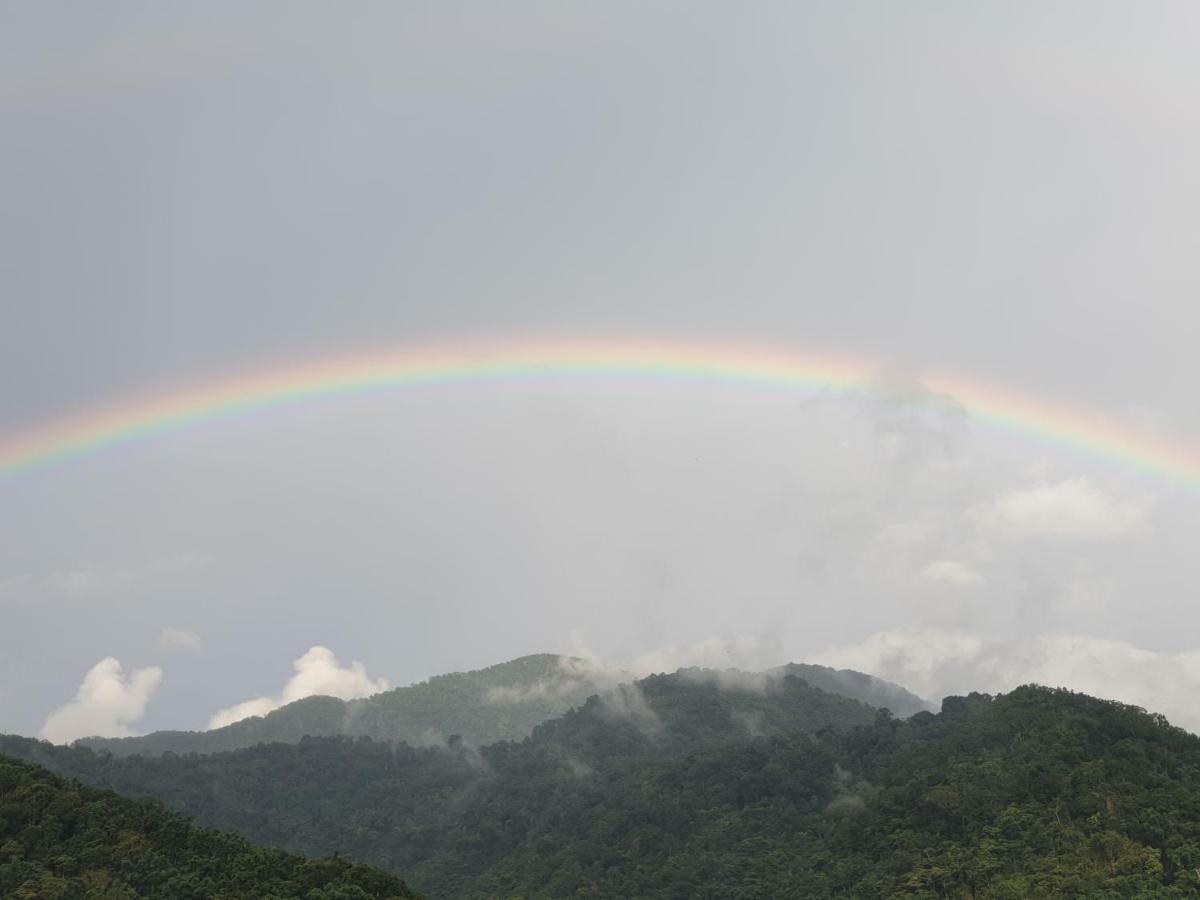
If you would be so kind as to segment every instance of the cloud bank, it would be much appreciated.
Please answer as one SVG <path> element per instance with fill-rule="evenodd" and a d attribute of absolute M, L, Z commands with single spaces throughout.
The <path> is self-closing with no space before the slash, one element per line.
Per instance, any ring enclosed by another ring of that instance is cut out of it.
<path fill-rule="evenodd" d="M 86 736 L 124 737 L 132 734 L 128 726 L 140 720 L 150 699 L 161 683 L 163 673 L 159 667 L 148 667 L 131 672 L 127 678 L 123 675 L 121 663 L 115 657 L 105 657 L 88 671 L 73 699 L 48 717 L 39 733 L 43 739 L 62 744 Z"/>
<path fill-rule="evenodd" d="M 1017 529 L 1033 535 L 1086 538 L 1109 538 L 1126 534 L 1141 525 L 1149 504 L 1142 500 L 1117 500 L 1097 487 L 1086 478 L 1080 477 L 1008 492 L 998 498 L 995 507 L 1001 519 Z"/>
<path fill-rule="evenodd" d="M 385 690 L 390 686 L 384 678 L 372 679 L 361 662 L 353 661 L 347 666 L 341 667 L 331 649 L 315 645 L 293 662 L 294 673 L 278 696 L 255 698 L 218 711 L 211 718 L 208 724 L 209 729 L 222 727 L 252 716 L 262 716 L 286 704 L 311 696 L 322 695 L 347 700 L 368 696 Z"/>
<path fill-rule="evenodd" d="M 644 674 L 659 672 L 672 672 L 682 668 L 694 667 L 717 670 L 732 668 L 747 671 L 759 671 L 779 665 L 787 661 L 778 641 L 746 637 L 732 638 L 711 638 L 689 646 L 671 646 L 657 649 L 640 655 L 627 666 L 630 670 Z"/>
<path fill-rule="evenodd" d="M 878 632 L 858 644 L 830 648 L 812 658 L 811 662 L 860 670 L 896 682 L 925 697 L 934 698 L 973 691 L 1004 692 L 1022 684 L 1039 683 L 1133 704 L 1166 715 L 1173 723 L 1200 734 L 1200 712 L 1193 701 L 1200 691 L 1200 651 L 1156 652 L 1119 640 L 1062 632 L 1049 632 L 1016 639 L 992 638 L 964 631 L 912 628 Z"/>
<path fill-rule="evenodd" d="M 658 673 L 671 673 L 684 668 L 698 668 L 715 670 L 736 669 L 748 672 L 762 671 L 788 662 L 779 640 L 750 637 L 713 637 L 693 644 L 664 646 L 645 652 L 628 661 L 603 659 L 586 647 L 579 636 L 575 634 L 570 657 L 564 657 L 562 665 L 567 674 L 577 678 L 608 679 L 614 683 Z"/>

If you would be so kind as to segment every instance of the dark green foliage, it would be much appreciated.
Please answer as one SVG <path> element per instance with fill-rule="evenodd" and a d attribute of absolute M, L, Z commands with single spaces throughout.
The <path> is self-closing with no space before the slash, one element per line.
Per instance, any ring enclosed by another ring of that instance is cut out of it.
<path fill-rule="evenodd" d="M 262 842 L 309 854 L 343 853 L 403 873 L 414 885 L 444 898 L 488 894 L 486 873 L 512 865 L 535 869 L 564 835 L 583 829 L 599 829 L 581 836 L 575 848 L 618 846 L 624 833 L 635 837 L 645 867 L 665 870 L 669 843 L 658 843 L 663 825 L 689 831 L 706 817 L 705 806 L 714 800 L 740 802 L 772 792 L 772 777 L 756 773 L 737 784 L 720 784 L 719 758 L 698 757 L 686 765 L 711 766 L 712 798 L 687 790 L 695 771 L 676 768 L 698 752 L 740 747 L 753 754 L 763 736 L 786 735 L 799 739 L 811 731 L 869 723 L 877 713 L 860 703 L 820 691 L 793 677 L 756 681 L 749 690 L 716 683 L 726 675 L 694 670 L 642 680 L 538 727 L 530 739 L 517 743 L 501 742 L 476 751 L 457 741 L 446 749 L 419 749 L 361 738 L 309 738 L 295 745 L 273 744 L 212 756 L 121 757 L 18 739 L 0 739 L 0 750 L 18 753 L 85 780 L 129 794 L 155 797 L 209 825 L 240 831 Z M 832 784 L 832 759 L 813 758 L 820 779 Z M 530 883 L 557 894 L 566 875 Z M 796 801 L 819 810 L 829 790 L 818 787 L 818 796 Z M 668 797 L 678 797 L 677 808 L 663 806 Z M 786 741 L 779 752 L 798 752 Z"/>
<path fill-rule="evenodd" d="M 909 722 L 853 732 L 845 741 L 847 764 L 872 786 L 870 799 L 855 829 L 838 832 L 831 845 L 835 853 L 861 859 L 875 853 L 881 864 L 857 878 L 855 889 L 861 896 L 889 896 L 898 889 L 922 897 L 1200 897 L 1200 739 L 1140 709 L 1058 690 L 1026 686 L 1003 696 L 948 697 L 939 716 L 920 714 Z"/>
<path fill-rule="evenodd" d="M 948 697 L 940 714 L 920 713 L 905 721 L 811 687 L 794 677 L 764 681 L 690 670 L 650 679 L 546 723 L 523 742 L 420 750 L 367 740 L 324 738 L 203 757 L 116 758 L 10 738 L 5 746 L 96 783 L 154 795 L 202 820 L 310 854 L 343 853 L 403 873 L 435 897 L 857 898 L 1200 897 L 1200 739 L 1136 708 L 1058 690 L 1027 686 L 1004 696 Z"/>
<path fill-rule="evenodd" d="M 338 858 L 310 861 L 276 850 L 254 847 L 239 837 L 199 828 L 151 801 L 134 801 L 67 781 L 39 767 L 0 756 L 0 897 L 46 900 L 215 900 L 221 898 L 244 900 L 367 900 L 374 897 L 395 900 L 415 897 L 398 877 Z"/>

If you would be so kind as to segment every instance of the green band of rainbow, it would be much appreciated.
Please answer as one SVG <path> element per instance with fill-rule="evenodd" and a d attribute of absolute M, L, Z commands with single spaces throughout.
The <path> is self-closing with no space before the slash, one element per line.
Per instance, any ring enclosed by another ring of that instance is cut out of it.
<path fill-rule="evenodd" d="M 459 381 L 580 375 L 625 375 L 743 382 L 809 389 L 869 390 L 876 367 L 849 358 L 815 354 L 799 354 L 759 348 L 631 341 L 586 342 L 555 340 L 538 343 L 418 347 L 385 353 L 338 358 L 225 379 L 67 417 L 0 438 L 0 477 L 9 476 L 183 426 L 326 396 L 357 393 L 390 387 Z M 1091 453 L 1200 489 L 1200 454 L 1116 426 L 1105 419 L 954 378 L 931 376 L 921 379 L 928 389 L 953 396 L 974 417 L 997 426 Z"/>

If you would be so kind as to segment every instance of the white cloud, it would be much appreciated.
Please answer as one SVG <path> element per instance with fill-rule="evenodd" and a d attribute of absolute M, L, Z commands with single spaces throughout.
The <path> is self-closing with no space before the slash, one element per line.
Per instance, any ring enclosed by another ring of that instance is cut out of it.
<path fill-rule="evenodd" d="M 65 743 L 87 736 L 122 737 L 131 735 L 128 726 L 142 719 L 147 703 L 161 682 L 163 674 L 159 667 L 148 667 L 131 672 L 127 678 L 123 676 L 121 663 L 113 657 L 107 657 L 96 664 L 85 676 L 74 699 L 50 715 L 40 731 L 40 737 L 56 743 Z"/>
<path fill-rule="evenodd" d="M 931 699 L 973 691 L 1004 692 L 1024 683 L 1039 683 L 1130 703 L 1165 715 L 1174 723 L 1200 733 L 1200 713 L 1193 700 L 1200 691 L 1200 651 L 1158 652 L 1113 639 L 1053 631 L 1019 639 L 990 639 L 966 632 L 931 629 L 902 629 L 875 634 L 856 645 L 831 648 L 813 658 L 813 662 L 861 670 L 899 683 Z"/>
<path fill-rule="evenodd" d="M 322 695 L 347 700 L 366 696 L 386 690 L 389 686 L 387 679 L 370 679 L 362 662 L 354 661 L 345 667 L 340 666 L 332 651 L 322 646 L 314 646 L 293 662 L 294 673 L 278 697 L 258 697 L 221 710 L 211 717 L 208 725 L 209 729 L 222 727 L 251 716 L 262 716 L 288 703 L 311 696 Z"/>
<path fill-rule="evenodd" d="M 983 640 L 967 633 L 934 629 L 898 629 L 874 634 L 859 644 L 830 648 L 812 657 L 807 661 L 839 668 L 847 668 L 876 675 L 904 686 L 921 696 L 932 699 L 965 689 L 952 677 L 958 669 L 976 659 L 982 651 Z"/>
<path fill-rule="evenodd" d="M 668 646 L 644 653 L 622 668 L 641 674 L 673 672 L 681 668 L 694 667 L 717 669 L 735 668 L 746 671 L 760 671 L 787 662 L 778 643 L 773 641 L 765 641 L 750 637 L 735 638 L 713 638 L 688 646 Z"/>
<path fill-rule="evenodd" d="M 737 669 L 746 672 L 760 672 L 788 662 L 779 641 L 745 637 L 727 638 L 715 637 L 690 645 L 671 645 L 648 651 L 629 661 L 602 659 L 586 647 L 579 635 L 572 635 L 571 655 L 560 663 L 568 676 L 577 679 L 588 679 L 600 684 L 607 682 L 609 686 L 658 673 L 672 673 L 680 669 L 693 667 L 716 670 Z"/>
<path fill-rule="evenodd" d="M 928 580 L 936 582 L 962 586 L 977 584 L 983 581 L 982 576 L 964 564 L 956 560 L 944 559 L 930 563 L 922 571 L 922 577 Z"/>
<path fill-rule="evenodd" d="M 1035 535 L 1094 538 L 1112 537 L 1128 533 L 1142 524 L 1149 505 L 1145 499 L 1119 500 L 1102 491 L 1087 479 L 1081 477 L 1024 489 L 1013 490 L 1000 496 L 995 502 L 995 511 L 1003 521 L 1019 530 Z"/>
<path fill-rule="evenodd" d="M 282 706 L 283 702 L 275 698 L 265 697 L 260 697 L 220 710 L 211 717 L 208 724 L 209 729 L 219 728 L 255 716 L 263 716 Z"/>
<path fill-rule="evenodd" d="M 202 646 L 202 641 L 199 635 L 191 631 L 174 628 L 164 628 L 160 633 L 158 641 L 160 647 L 167 650 L 176 650 L 199 651 Z"/>

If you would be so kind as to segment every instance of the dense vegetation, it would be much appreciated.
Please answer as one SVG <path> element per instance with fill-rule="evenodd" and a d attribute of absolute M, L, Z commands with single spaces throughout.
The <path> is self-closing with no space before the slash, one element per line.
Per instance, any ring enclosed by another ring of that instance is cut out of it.
<path fill-rule="evenodd" d="M 0 752 L 19 753 L 87 781 L 130 794 L 155 797 L 209 825 L 240 831 L 258 841 L 316 855 L 339 851 L 402 873 L 416 888 L 443 897 L 469 896 L 490 890 L 480 878 L 515 854 L 541 855 L 574 830 L 602 821 L 592 815 L 596 804 L 619 803 L 612 813 L 639 832 L 655 830 L 654 801 L 636 785 L 699 749 L 740 745 L 766 735 L 793 735 L 870 723 L 877 713 L 861 703 L 817 690 L 794 676 L 731 685 L 724 674 L 688 671 L 671 676 L 656 676 L 610 694 L 539 727 L 527 742 L 495 744 L 477 751 L 456 740 L 447 749 L 415 748 L 365 739 L 311 738 L 294 745 L 273 744 L 210 756 L 120 757 L 18 739 L 0 741 Z M 817 764 L 828 779 L 832 765 Z M 570 812 L 571 826 L 558 816 Z"/>
<path fill-rule="evenodd" d="M 628 673 L 591 667 L 582 660 L 540 653 L 475 671 L 437 676 L 428 681 L 348 702 L 329 697 L 310 697 L 287 705 L 263 717 L 254 717 L 208 732 L 164 731 L 131 738 L 88 738 L 78 742 L 116 755 L 228 751 L 271 742 L 296 743 L 306 736 L 366 736 L 381 740 L 404 741 L 415 746 L 441 742 L 455 734 L 472 746 L 525 738 L 536 725 L 582 704 L 590 695 L 615 687 Z M 787 674 L 798 675 L 816 687 L 878 707 L 886 707 L 901 717 L 929 708 L 924 700 L 896 685 L 862 673 L 804 664 L 791 664 L 766 674 L 745 677 L 774 680 Z"/>
<path fill-rule="evenodd" d="M 199 828 L 151 801 L 135 801 L 69 782 L 38 767 L 0 756 L 0 897 L 30 900 L 209 900 L 213 898 L 248 900 L 367 900 L 371 898 L 399 899 L 415 897 L 398 877 L 341 859 L 307 860 L 280 851 L 254 847 L 241 838 Z"/>
<path fill-rule="evenodd" d="M 941 714 L 919 713 L 906 722 L 810 687 L 799 678 L 732 680 L 727 673 L 686 672 L 650 678 L 543 725 L 527 740 L 473 750 L 459 741 L 444 749 L 417 749 L 364 739 L 322 738 L 210 756 L 121 757 L 15 739 L 0 745 L 98 784 L 156 796 L 203 821 L 310 854 L 336 850 L 399 872 L 434 897 L 873 898 L 1200 897 L 1200 739 L 1136 708 L 1057 690 L 1026 686 L 1007 695 L 946 698 Z"/>

